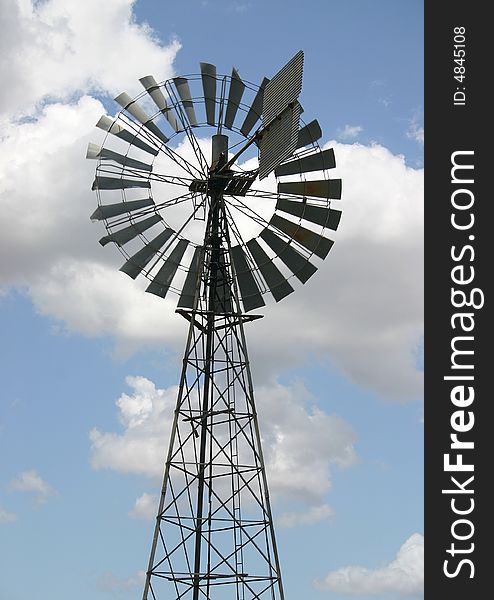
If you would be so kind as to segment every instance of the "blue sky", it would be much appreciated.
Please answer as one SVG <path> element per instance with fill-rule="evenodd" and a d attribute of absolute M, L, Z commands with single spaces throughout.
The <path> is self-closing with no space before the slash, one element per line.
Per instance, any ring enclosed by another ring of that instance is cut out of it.
<path fill-rule="evenodd" d="M 314 279 L 278 305 L 266 307 L 264 319 L 247 331 L 274 501 L 274 510 L 287 599 L 303 595 L 317 600 L 422 598 L 423 532 L 423 425 L 421 357 L 422 307 L 423 14 L 421 1 L 238 2 L 185 0 L 180 3 L 116 0 L 103 6 L 100 2 L 6 0 L 0 9 L 2 80 L 9 82 L 0 93 L 0 200 L 7 225 L 0 241 L 0 325 L 2 333 L 0 428 L 0 551 L 5 574 L 0 583 L 0 598 L 8 600 L 83 598 L 98 600 L 139 598 L 151 540 L 152 523 L 141 499 L 155 496 L 162 465 L 127 465 L 121 454 L 132 440 L 145 450 L 149 434 L 159 433 L 154 450 L 165 444 L 168 417 L 158 398 L 174 396 L 186 331 L 168 303 L 143 293 L 144 286 L 118 273 L 120 258 L 112 248 L 100 249 L 101 227 L 88 222 L 97 200 L 90 190 L 95 164 L 84 160 L 86 142 L 98 139 L 94 124 L 106 108 L 112 115 L 118 110 L 111 99 L 122 90 L 138 93 L 137 78 L 153 73 L 160 79 L 198 71 L 199 61 L 211 62 L 227 75 L 234 64 L 245 79 L 256 82 L 275 73 L 299 48 L 305 51 L 304 85 L 301 100 L 306 121 L 317 118 L 323 129 L 323 142 L 335 148 L 337 167 L 344 183 L 343 218 L 335 246 Z M 296 498 L 271 456 L 271 449 L 299 468 L 299 491 Z M 288 438 L 306 439 L 310 461 L 304 461 L 302 447 L 271 445 L 275 419 Z M 143 424 L 133 428 L 120 400 L 126 394 L 128 411 L 151 402 Z"/>

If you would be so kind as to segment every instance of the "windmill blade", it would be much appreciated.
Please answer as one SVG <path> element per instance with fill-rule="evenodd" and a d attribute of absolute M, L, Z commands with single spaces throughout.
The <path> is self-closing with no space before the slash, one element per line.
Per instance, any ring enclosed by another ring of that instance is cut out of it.
<path fill-rule="evenodd" d="M 235 270 L 236 276 L 239 286 L 245 311 L 248 311 L 265 305 L 265 303 L 249 266 L 248 265 L 244 252 L 241 246 L 238 245 L 231 248 L 231 254 Z"/>
<path fill-rule="evenodd" d="M 215 125 L 216 94 L 216 66 L 208 63 L 201 62 L 200 65 L 206 112 L 206 119 L 208 124 Z"/>
<path fill-rule="evenodd" d="M 150 131 L 165 144 L 169 141 L 169 138 L 153 123 L 151 118 L 147 114 L 128 93 L 123 92 L 115 98 L 115 101 L 122 106 L 124 110 L 130 114 Z"/>
<path fill-rule="evenodd" d="M 304 202 L 300 202 L 283 199 L 279 199 L 276 205 L 276 209 L 301 218 L 310 222 L 335 230 L 338 228 L 341 216 L 341 211 L 325 207 L 315 206 L 311 206 Z"/>
<path fill-rule="evenodd" d="M 280 117 L 273 121 L 263 132 L 259 145 L 260 149 L 259 162 L 259 179 L 265 178 L 284 160 L 291 156 L 295 150 L 298 139 L 298 135 L 301 105 L 296 101 L 281 113 Z"/>
<path fill-rule="evenodd" d="M 180 307 L 193 309 L 194 303 L 198 280 L 198 275 L 202 258 L 203 247 L 201 245 L 195 249 L 182 290 L 178 303 L 179 308 Z"/>
<path fill-rule="evenodd" d="M 269 223 L 293 239 L 318 256 L 323 259 L 327 256 L 334 242 L 314 232 L 303 227 L 296 223 L 289 221 L 274 213 Z"/>
<path fill-rule="evenodd" d="M 129 189 L 127 188 L 150 188 L 151 186 L 149 181 L 136 179 L 134 180 L 111 177 L 96 176 L 92 186 L 93 191 L 97 189 L 102 190 Z"/>
<path fill-rule="evenodd" d="M 341 199 L 341 179 L 335 179 L 331 180 L 323 180 L 300 182 L 296 182 L 278 183 L 278 193 L 291 194 L 306 197 L 317 197 L 329 199 Z"/>
<path fill-rule="evenodd" d="M 99 206 L 90 217 L 92 221 L 108 219 L 112 217 L 131 212 L 154 205 L 154 201 L 151 197 L 146 199 L 134 200 L 125 202 L 121 202 L 113 204 Z"/>
<path fill-rule="evenodd" d="M 139 222 L 131 224 L 131 225 L 113 233 L 100 238 L 99 242 L 103 247 L 110 242 L 113 242 L 120 246 L 124 245 L 154 225 L 163 219 L 158 215 L 152 215 L 152 216 Z"/>
<path fill-rule="evenodd" d="M 180 129 L 173 110 L 168 104 L 165 97 L 161 91 L 159 86 L 153 76 L 147 76 L 139 79 L 140 82 L 149 94 L 153 101 L 175 131 L 177 133 Z"/>
<path fill-rule="evenodd" d="M 131 132 L 122 127 L 112 119 L 106 115 L 103 115 L 99 120 L 96 126 L 104 131 L 105 131 L 150 154 L 155 156 L 158 154 L 159 150 L 151 146 L 137 137 L 137 134 Z"/>
<path fill-rule="evenodd" d="M 288 243 L 267 227 L 259 235 L 270 247 L 299 280 L 304 283 L 316 272 L 317 268 L 305 258 Z"/>
<path fill-rule="evenodd" d="M 243 135 L 247 137 L 254 126 L 261 117 L 262 111 L 263 102 L 264 90 L 266 86 L 270 80 L 265 77 L 260 85 L 256 95 L 247 114 L 243 123 L 240 130 Z"/>
<path fill-rule="evenodd" d="M 247 242 L 247 246 L 269 288 L 271 293 L 277 302 L 294 291 L 293 287 L 289 283 L 262 248 L 259 244 L 256 239 L 252 239 Z"/>
<path fill-rule="evenodd" d="M 135 169 L 147 171 L 152 171 L 152 165 L 133 159 L 97 145 L 89 142 L 86 157 L 88 159 L 93 159 L 112 160 L 120 164 L 125 167 L 129 167 Z"/>
<path fill-rule="evenodd" d="M 275 176 L 281 176 L 295 174 L 331 169 L 336 166 L 333 148 L 318 152 L 317 152 L 299 159 L 282 164 L 275 169 Z"/>
<path fill-rule="evenodd" d="M 289 105 L 297 100 L 300 94 L 302 87 L 303 63 L 304 58 L 303 51 L 300 50 L 271 80 L 266 86 L 264 94 L 262 112 L 263 124 L 264 128 L 280 115 Z"/>
<path fill-rule="evenodd" d="M 194 127 L 198 125 L 195 113 L 190 91 L 187 79 L 182 77 L 177 77 L 173 79 L 176 88 L 181 100 L 187 116 L 190 125 Z"/>
<path fill-rule="evenodd" d="M 163 246 L 167 241 L 175 232 L 171 229 L 167 228 L 126 261 L 120 270 L 128 275 L 133 279 L 135 279 L 151 259 Z"/>
<path fill-rule="evenodd" d="M 165 297 L 168 291 L 188 245 L 189 241 L 182 238 L 175 247 L 148 287 L 147 287 L 145 291 L 163 298 Z"/>
<path fill-rule="evenodd" d="M 236 69 L 232 67 L 232 72 L 229 90 L 225 120 L 225 128 L 232 129 L 233 124 L 245 89 L 245 85 L 241 79 Z"/>
<path fill-rule="evenodd" d="M 301 147 L 306 146 L 315 142 L 322 137 L 322 131 L 320 126 L 317 120 L 314 120 L 308 124 L 301 129 L 300 128 L 297 145 L 297 149 Z"/>

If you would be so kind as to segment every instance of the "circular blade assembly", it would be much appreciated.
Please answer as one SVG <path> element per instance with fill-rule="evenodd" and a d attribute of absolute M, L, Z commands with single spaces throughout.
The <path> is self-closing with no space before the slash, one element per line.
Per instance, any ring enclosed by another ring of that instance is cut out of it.
<path fill-rule="evenodd" d="M 178 306 L 191 309 L 201 281 L 209 240 L 205 238 L 212 196 L 221 197 L 229 232 L 220 254 L 223 265 L 234 277 L 245 312 L 265 305 L 264 297 L 268 292 L 277 302 L 294 291 L 294 278 L 304 284 L 317 270 L 317 260 L 325 259 L 334 242 L 326 234 L 338 228 L 341 212 L 331 206 L 331 201 L 341 199 L 341 180 L 328 176 L 336 165 L 333 149 L 320 149 L 321 128 L 316 120 L 299 125 L 302 109 L 298 101 L 302 78 L 303 53 L 299 52 L 270 80 L 264 78 L 259 86 L 244 81 L 234 67 L 230 76 L 217 74 L 215 65 L 201 62 L 201 74 L 178 77 L 158 84 L 151 74 L 140 79 L 144 91 L 134 99 L 124 92 L 115 99 L 123 109 L 113 118 L 103 115 L 96 125 L 106 133 L 102 144 L 89 144 L 87 158 L 98 161 L 93 188 L 97 192 L 98 204 L 90 219 L 104 222 L 107 232 L 100 240 L 101 245 L 113 242 L 126 258 L 121 270 L 134 279 L 140 274 L 150 280 L 146 291 L 164 298 L 170 290 L 179 295 Z M 231 303 L 224 301 L 223 310 L 232 310 Z M 256 147 L 260 154 L 258 162 L 253 152 Z"/>

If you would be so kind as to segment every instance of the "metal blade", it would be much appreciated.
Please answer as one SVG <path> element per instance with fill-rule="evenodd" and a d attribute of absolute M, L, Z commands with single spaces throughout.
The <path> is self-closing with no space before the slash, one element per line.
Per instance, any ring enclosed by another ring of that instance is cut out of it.
<path fill-rule="evenodd" d="M 178 306 L 191 309 L 194 307 L 194 303 L 198 281 L 198 274 L 200 267 L 200 262 L 202 258 L 203 247 L 200 246 L 195 249 L 180 297 L 179 296 Z"/>
<path fill-rule="evenodd" d="M 341 217 L 341 211 L 319 206 L 310 206 L 304 202 L 300 202 L 283 199 L 279 199 L 276 205 L 276 209 L 322 226 L 327 227 L 333 230 L 337 230 Z"/>
<path fill-rule="evenodd" d="M 317 120 L 314 120 L 301 129 L 300 130 L 297 144 L 297 148 L 298 148 L 314 143 L 322 137 L 322 131 L 319 124 Z"/>
<path fill-rule="evenodd" d="M 215 125 L 216 92 L 216 66 L 208 63 L 202 63 L 201 61 L 200 65 L 206 112 L 206 119 L 208 124 Z"/>
<path fill-rule="evenodd" d="M 276 204 L 276 209 L 317 224 L 336 231 L 340 222 L 341 216 L 341 210 L 334 210 L 331 208 L 327 208 L 324 206 L 310 206 L 304 202 L 298 202 L 284 198 L 280 198 Z"/>
<path fill-rule="evenodd" d="M 244 252 L 241 246 L 238 245 L 231 248 L 231 254 L 235 269 L 236 276 L 239 286 L 242 298 L 242 302 L 245 310 L 247 311 L 266 305 L 246 260 Z"/>
<path fill-rule="evenodd" d="M 99 206 L 91 216 L 91 221 L 108 219 L 109 218 L 134 211 L 139 209 L 154 205 L 154 201 L 150 198 L 145 199 L 124 202 L 120 202 L 115 204 L 103 205 Z"/>
<path fill-rule="evenodd" d="M 259 244 L 256 239 L 252 239 L 247 242 L 247 246 L 269 288 L 271 293 L 277 302 L 294 291 L 293 288 L 275 265 Z"/>
<path fill-rule="evenodd" d="M 146 152 L 155 156 L 158 154 L 159 150 L 150 146 L 150 145 L 138 138 L 136 134 L 129 131 L 117 124 L 114 120 L 104 114 L 99 120 L 96 126 L 101 129 L 125 141 L 130 144 L 143 150 Z"/>
<path fill-rule="evenodd" d="M 166 242 L 175 232 L 171 229 L 167 228 L 147 244 L 144 247 L 131 257 L 127 261 L 119 270 L 129 275 L 131 278 L 135 279 L 139 273 L 143 270 L 146 265 L 151 259 L 163 246 Z"/>
<path fill-rule="evenodd" d="M 272 231 L 266 228 L 261 232 L 260 236 L 270 247 L 300 281 L 304 283 L 316 272 L 317 268 L 306 259 L 287 242 Z"/>
<path fill-rule="evenodd" d="M 334 168 L 336 164 L 333 149 L 327 149 L 299 159 L 285 163 L 277 167 L 274 175 L 279 176 L 310 172 Z"/>
<path fill-rule="evenodd" d="M 324 259 L 329 252 L 334 242 L 320 235 L 297 224 L 283 218 L 276 214 L 274 214 L 270 221 L 272 225 L 292 238 L 321 258 Z"/>
<path fill-rule="evenodd" d="M 336 179 L 332 180 L 323 180 L 300 182 L 296 182 L 278 183 L 278 193 L 292 194 L 305 197 L 308 196 L 332 199 L 341 199 L 341 179 Z"/>
<path fill-rule="evenodd" d="M 300 115 L 300 105 L 296 100 L 295 103 L 284 110 L 278 119 L 274 120 L 263 132 L 259 145 L 260 149 L 259 164 L 259 179 L 263 179 L 279 165 L 284 160 L 291 156 L 295 150 L 298 138 L 299 123 Z"/>
<path fill-rule="evenodd" d="M 181 261 L 181 260 L 189 243 L 189 240 L 181 239 L 175 247 L 148 287 L 147 287 L 145 291 L 164 298 L 167 293 Z"/>
<path fill-rule="evenodd" d="M 275 119 L 292 103 L 297 100 L 302 88 L 303 62 L 304 58 L 303 51 L 300 50 L 271 80 L 266 86 L 264 94 L 262 111 L 263 125 L 265 127 Z"/>
<path fill-rule="evenodd" d="M 131 224 L 131 225 L 113 233 L 103 237 L 98 241 L 103 247 L 110 242 L 113 242 L 120 246 L 125 244 L 163 219 L 158 215 L 152 215 L 151 217 L 139 222 Z"/>
<path fill-rule="evenodd" d="M 180 97 L 187 116 L 189 122 L 191 126 L 196 126 L 198 125 L 194 109 L 190 91 L 187 79 L 182 77 L 175 77 L 174 80 L 175 86 Z"/>
<path fill-rule="evenodd" d="M 89 143 L 86 156 L 87 159 L 103 159 L 112 160 L 120 164 L 125 167 L 128 167 L 140 170 L 148 171 L 152 171 L 152 165 L 136 160 L 99 146 L 93 143 Z"/>
<path fill-rule="evenodd" d="M 240 130 L 243 135 L 247 137 L 257 121 L 261 118 L 263 102 L 264 90 L 266 86 L 269 82 L 270 79 L 264 78 L 261 84 L 248 112 L 242 125 Z"/>
<path fill-rule="evenodd" d="M 147 76 L 139 79 L 140 82 L 149 94 L 156 105 L 165 117 L 174 130 L 178 132 L 180 128 L 177 122 L 173 109 L 168 104 L 165 97 L 161 91 L 159 86 L 153 76 Z"/>
<path fill-rule="evenodd" d="M 245 85 L 241 79 L 236 69 L 233 67 L 229 90 L 225 120 L 225 127 L 232 129 L 233 123 L 245 89 Z"/>
<path fill-rule="evenodd" d="M 151 118 L 147 114 L 128 93 L 123 92 L 115 98 L 115 101 L 121 105 L 125 111 L 129 113 L 165 144 L 169 141 L 169 138 L 153 123 Z"/>
<path fill-rule="evenodd" d="M 102 190 L 127 189 L 130 188 L 150 188 L 151 186 L 149 181 L 143 180 L 133 180 L 109 177 L 96 176 L 92 186 L 93 191 L 97 189 Z"/>

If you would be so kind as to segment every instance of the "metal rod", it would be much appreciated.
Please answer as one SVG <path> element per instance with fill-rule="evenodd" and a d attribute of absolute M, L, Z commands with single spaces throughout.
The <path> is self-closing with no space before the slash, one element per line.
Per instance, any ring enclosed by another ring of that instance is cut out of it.
<path fill-rule="evenodd" d="M 209 289 L 207 310 L 211 312 L 207 317 L 206 336 L 206 345 L 202 407 L 200 433 L 200 445 L 198 469 L 198 478 L 196 532 L 194 558 L 194 582 L 193 600 L 199 600 L 202 537 L 204 488 L 205 482 L 205 469 L 206 447 L 208 432 L 207 416 L 209 408 L 209 401 L 213 355 L 213 344 L 215 320 L 216 293 L 221 242 L 221 238 L 219 234 L 219 205 L 222 200 L 221 194 L 212 193 L 210 207 L 211 217 L 210 221 L 209 240 L 211 244 L 211 251 L 208 277 Z"/>

